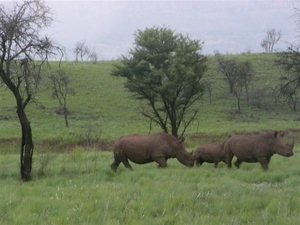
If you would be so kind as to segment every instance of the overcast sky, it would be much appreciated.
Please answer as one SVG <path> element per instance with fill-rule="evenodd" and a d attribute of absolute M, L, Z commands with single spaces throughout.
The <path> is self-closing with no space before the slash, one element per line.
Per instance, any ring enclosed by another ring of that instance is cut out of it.
<path fill-rule="evenodd" d="M 286 43 L 295 41 L 297 35 L 295 21 L 295 13 L 293 7 L 299 7 L 299 1 L 281 1 L 277 0 L 269 1 L 263 0 L 259 1 L 253 0 L 219 1 L 131 1 L 103 1 L 99 0 L 89 1 L 46 0 L 47 5 L 50 6 L 55 13 L 55 21 L 50 29 L 45 32 L 52 36 L 55 40 L 69 49 L 69 59 L 73 59 L 72 50 L 78 41 L 84 41 L 91 49 L 94 48 L 98 55 L 99 60 L 116 59 L 122 54 L 126 54 L 133 45 L 134 38 L 134 34 L 137 29 L 143 30 L 148 27 L 159 26 L 166 26 L 179 33 L 190 36 L 193 39 L 204 41 L 203 54 L 213 54 L 215 50 L 225 53 L 240 53 L 249 50 L 252 52 L 263 52 L 260 43 L 265 37 L 267 30 L 272 28 L 282 31 L 282 41 L 276 48 L 285 49 Z"/>

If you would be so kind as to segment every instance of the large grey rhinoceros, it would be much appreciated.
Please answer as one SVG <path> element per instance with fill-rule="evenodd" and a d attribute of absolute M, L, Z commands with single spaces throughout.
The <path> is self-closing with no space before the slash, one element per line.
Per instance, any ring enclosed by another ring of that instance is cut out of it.
<path fill-rule="evenodd" d="M 224 145 L 227 168 L 231 168 L 231 162 L 234 155 L 237 159 L 235 163 L 234 163 L 237 168 L 239 168 L 242 162 L 246 162 L 250 163 L 255 162 L 259 162 L 264 170 L 268 170 L 268 165 L 273 154 L 278 154 L 282 156 L 289 157 L 293 155 L 294 140 L 290 143 L 284 143 L 283 139 L 284 133 L 280 133 L 276 131 L 269 132 L 257 134 L 234 135 L 229 138 Z"/>
<path fill-rule="evenodd" d="M 122 161 L 126 168 L 132 169 L 131 165 L 130 165 L 128 160 L 138 164 L 143 164 L 155 161 L 159 164 L 159 167 L 166 167 L 166 163 L 169 158 L 176 158 L 181 163 L 187 166 L 192 167 L 194 164 L 194 158 L 191 153 L 186 150 L 183 144 L 183 139 L 180 140 L 173 135 L 161 132 L 153 134 L 145 135 L 138 134 L 123 136 L 116 140 L 113 147 L 114 161 L 111 165 L 111 169 L 115 172 Z"/>

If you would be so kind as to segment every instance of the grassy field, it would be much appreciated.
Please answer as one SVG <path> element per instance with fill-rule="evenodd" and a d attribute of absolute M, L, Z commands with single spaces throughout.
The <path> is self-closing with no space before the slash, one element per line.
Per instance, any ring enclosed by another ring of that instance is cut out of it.
<path fill-rule="evenodd" d="M 158 169 L 155 163 L 144 165 L 137 165 L 132 163 L 133 171 L 127 171 L 122 164 L 116 173 L 112 172 L 109 167 L 112 162 L 111 143 L 120 135 L 135 133 L 149 133 L 149 122 L 142 117 L 138 111 L 146 105 L 134 99 L 123 87 L 123 79 L 109 76 L 113 62 L 85 63 L 64 62 L 62 66 L 71 78 L 76 94 L 68 99 L 70 127 L 65 127 L 63 117 L 54 113 L 58 103 L 50 97 L 50 93 L 42 86 L 35 104 L 28 105 L 27 112 L 31 122 L 35 146 L 32 182 L 24 183 L 19 178 L 19 154 L 20 128 L 15 112 L 15 102 L 9 91 L 1 86 L 0 91 L 0 224 L 7 224 L 227 224 L 296 224 L 300 223 L 300 172 L 298 164 L 300 160 L 298 113 L 291 111 L 282 100 L 278 105 L 268 101 L 261 109 L 243 102 L 241 114 L 236 112 L 236 100 L 228 94 L 228 89 L 222 77 L 215 71 L 215 59 L 211 56 L 209 70 L 206 76 L 212 83 L 212 101 L 211 105 L 207 93 L 203 96 L 203 100 L 196 105 L 200 111 L 196 122 L 186 131 L 186 146 L 189 151 L 204 143 L 214 143 L 225 139 L 229 134 L 267 130 L 275 130 L 288 131 L 294 135 L 296 142 L 293 157 L 285 158 L 277 155 L 273 156 L 268 171 L 263 171 L 258 164 L 242 164 L 241 168 L 228 170 L 222 162 L 218 169 L 214 169 L 212 164 L 205 164 L 200 168 L 186 168 L 175 159 L 169 159 L 167 169 Z M 265 89 L 273 88 L 282 72 L 272 66 L 276 56 L 271 54 L 246 54 L 227 57 L 236 57 L 240 60 L 252 60 L 256 73 L 253 88 L 261 87 Z M 56 63 L 51 62 L 52 71 L 56 70 Z M 160 131 L 159 127 L 153 127 L 151 132 Z"/>
<path fill-rule="evenodd" d="M 34 181 L 27 183 L 22 183 L 18 178 L 17 162 L 19 158 L 15 155 L 1 156 L 0 203 L 0 224 L 7 224 L 152 224 L 275 224 L 279 225 L 286 224 L 297 225 L 300 220 L 300 173 L 298 165 L 299 159 L 299 153 L 288 159 L 277 156 L 273 157 L 269 171 L 262 171 L 259 164 L 243 164 L 241 169 L 226 169 L 222 162 L 219 169 L 214 169 L 212 164 L 205 164 L 200 168 L 188 168 L 178 163 L 176 159 L 168 160 L 168 169 L 158 169 L 154 163 L 143 165 L 133 165 L 134 171 L 128 171 L 121 165 L 116 175 L 110 170 L 109 165 L 112 160 L 110 152 L 88 152 L 78 148 L 71 153 L 53 154 L 35 154 Z"/>

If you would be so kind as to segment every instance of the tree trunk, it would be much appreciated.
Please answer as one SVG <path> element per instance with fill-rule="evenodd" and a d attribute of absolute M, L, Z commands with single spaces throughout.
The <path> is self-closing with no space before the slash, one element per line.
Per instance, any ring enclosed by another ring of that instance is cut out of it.
<path fill-rule="evenodd" d="M 21 177 L 23 181 L 30 181 L 31 179 L 32 159 L 34 146 L 33 145 L 31 126 L 25 112 L 25 108 L 27 104 L 30 100 L 31 96 L 27 96 L 27 98 L 23 103 L 23 99 L 17 87 L 9 78 L 2 69 L 0 74 L 2 79 L 7 86 L 12 92 L 15 97 L 17 106 L 17 113 L 20 123 L 22 131 L 20 155 L 20 169 Z"/>
<path fill-rule="evenodd" d="M 246 96 L 246 100 L 248 104 L 249 101 L 249 95 L 248 90 L 248 86 L 245 86 Z"/>
<path fill-rule="evenodd" d="M 64 112 L 65 124 L 68 129 L 69 124 L 68 121 L 68 114 L 67 116 L 68 113 L 65 107 Z"/>
<path fill-rule="evenodd" d="M 178 128 L 176 122 L 177 121 L 173 118 L 170 118 L 171 122 L 170 120 L 171 125 L 171 129 L 172 135 L 173 135 L 178 138 Z"/>
<path fill-rule="evenodd" d="M 17 112 L 21 126 L 22 130 L 22 134 L 20 154 L 20 169 L 21 177 L 23 181 L 29 181 L 33 178 L 31 176 L 32 164 L 32 159 L 34 146 L 33 144 L 31 127 L 30 122 L 29 122 L 23 107 L 22 102 L 20 106 L 18 102 L 17 108 Z"/>
<path fill-rule="evenodd" d="M 240 101 L 240 97 L 237 97 L 238 108 L 238 112 L 241 112 Z"/>

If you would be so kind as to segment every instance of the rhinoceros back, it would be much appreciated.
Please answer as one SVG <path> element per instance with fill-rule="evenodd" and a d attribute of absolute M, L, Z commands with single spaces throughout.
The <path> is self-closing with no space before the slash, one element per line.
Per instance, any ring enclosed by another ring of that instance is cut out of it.
<path fill-rule="evenodd" d="M 232 152 L 235 156 L 241 160 L 251 162 L 256 162 L 258 157 L 267 156 L 272 156 L 273 154 L 272 150 L 271 150 L 269 142 L 270 138 L 268 137 L 272 134 L 267 133 L 264 133 L 260 134 L 255 134 L 235 135 L 229 138 L 225 144 L 225 151 L 228 152 L 228 151 Z"/>
<path fill-rule="evenodd" d="M 146 135 L 137 134 L 131 135 L 123 136 L 118 139 L 114 145 L 114 153 L 118 155 L 124 154 L 127 158 L 136 163 L 144 163 L 153 161 L 153 158 L 158 157 L 162 157 L 162 156 L 167 158 L 172 157 L 174 149 L 172 145 L 172 140 L 169 140 L 170 136 L 163 133 L 156 133 L 158 134 Z"/>

